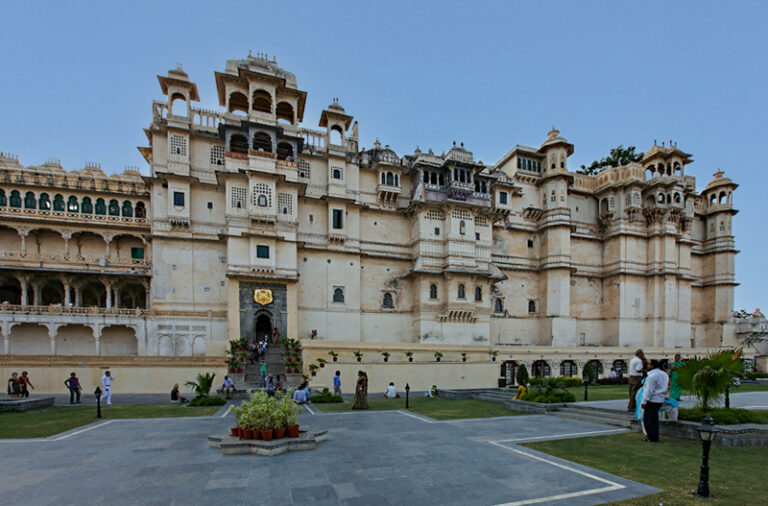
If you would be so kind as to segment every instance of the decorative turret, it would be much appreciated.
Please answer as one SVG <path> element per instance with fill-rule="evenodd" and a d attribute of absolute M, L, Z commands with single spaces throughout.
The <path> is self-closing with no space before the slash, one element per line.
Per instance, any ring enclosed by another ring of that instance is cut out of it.
<path fill-rule="evenodd" d="M 169 70 L 167 76 L 157 76 L 159 82 L 163 93 L 168 97 L 169 115 L 190 117 L 191 107 L 191 101 L 200 101 L 197 87 L 195 83 L 190 81 L 188 75 L 183 70 L 181 64 L 178 64 L 177 68 Z"/>
<path fill-rule="evenodd" d="M 352 122 L 353 117 L 346 114 L 344 109 L 339 103 L 338 98 L 334 98 L 332 104 L 326 109 L 322 111 L 319 126 L 326 128 L 329 138 L 329 144 L 339 146 L 344 146 L 344 134 L 349 128 Z"/>
<path fill-rule="evenodd" d="M 557 173 L 563 173 L 567 172 L 567 157 L 573 154 L 574 150 L 574 146 L 566 141 L 566 139 L 559 136 L 560 132 L 553 127 L 548 134 L 548 138 L 542 144 L 539 151 L 544 157 L 542 174 L 545 176 L 550 176 Z"/>
<path fill-rule="evenodd" d="M 724 172 L 720 170 L 713 174 L 714 178 L 705 188 L 701 195 L 702 197 L 702 208 L 703 212 L 707 217 L 707 239 L 732 235 L 731 223 L 731 219 L 738 211 L 733 208 L 732 192 L 739 186 L 730 179 L 723 176 Z"/>
<path fill-rule="evenodd" d="M 654 139 L 654 145 L 645 153 L 641 163 L 646 173 L 646 180 L 650 180 L 656 177 L 684 176 L 684 166 L 693 162 L 691 155 L 679 150 L 676 143 L 670 140 L 667 148 L 664 142 L 659 147 Z"/>

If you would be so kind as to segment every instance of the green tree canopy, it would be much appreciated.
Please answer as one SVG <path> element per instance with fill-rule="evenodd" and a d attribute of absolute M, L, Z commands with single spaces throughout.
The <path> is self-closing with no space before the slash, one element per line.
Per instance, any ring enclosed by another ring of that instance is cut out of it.
<path fill-rule="evenodd" d="M 598 173 L 607 167 L 615 167 L 625 165 L 631 162 L 638 162 L 643 159 L 644 153 L 635 153 L 635 146 L 631 146 L 624 148 L 622 144 L 610 150 L 609 156 L 592 162 L 590 166 L 581 165 L 577 172 L 588 175 L 593 175 Z"/>

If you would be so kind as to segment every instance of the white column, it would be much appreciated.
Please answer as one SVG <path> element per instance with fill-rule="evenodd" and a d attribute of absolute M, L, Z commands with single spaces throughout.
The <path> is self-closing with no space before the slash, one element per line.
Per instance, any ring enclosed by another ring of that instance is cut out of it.
<path fill-rule="evenodd" d="M 0 333 L 2 333 L 3 343 L 3 353 L 5 354 L 9 354 L 10 352 L 10 329 L 6 329 L 5 327 L 0 327 Z"/>
<path fill-rule="evenodd" d="M 100 346 L 100 339 L 102 335 L 103 329 L 100 325 L 96 325 L 93 330 L 94 334 L 95 346 L 95 354 L 99 357 L 101 353 Z"/>
<path fill-rule="evenodd" d="M 49 328 L 49 333 L 51 349 L 51 354 L 54 355 L 56 354 L 56 329 L 55 324 L 51 324 Z"/>

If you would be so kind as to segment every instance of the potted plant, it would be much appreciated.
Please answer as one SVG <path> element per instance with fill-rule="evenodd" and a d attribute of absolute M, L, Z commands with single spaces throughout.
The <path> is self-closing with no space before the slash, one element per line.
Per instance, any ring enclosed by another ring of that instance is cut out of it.
<path fill-rule="evenodd" d="M 309 380 L 309 376 L 305 375 L 307 374 L 302 374 L 302 377 L 303 381 L 308 382 Z"/>
<path fill-rule="evenodd" d="M 338 354 L 334 351 L 332 350 L 327 353 L 332 357 L 333 362 L 336 362 L 338 358 Z"/>
<path fill-rule="evenodd" d="M 384 362 L 388 362 L 388 359 L 391 354 L 387 351 L 385 351 L 380 354 L 383 356 L 384 360 Z"/>
<path fill-rule="evenodd" d="M 238 360 L 233 357 L 229 357 L 227 360 L 228 369 L 229 373 L 235 373 L 237 368 L 240 364 Z"/>
<path fill-rule="evenodd" d="M 318 368 L 318 366 L 314 364 L 310 364 L 309 366 L 309 370 L 311 374 L 311 376 L 316 376 L 316 372 Z"/>
<path fill-rule="evenodd" d="M 354 355 L 356 358 L 357 362 L 361 362 L 361 361 L 363 354 L 360 350 L 356 350 L 355 352 L 354 350 Z"/>
<path fill-rule="evenodd" d="M 499 351 L 495 350 L 491 352 L 492 360 L 492 361 L 496 361 L 497 356 Z"/>
<path fill-rule="evenodd" d="M 321 368 L 325 367 L 325 366 L 327 362 L 326 360 L 322 358 L 318 358 L 317 361 L 319 365 Z"/>
<path fill-rule="evenodd" d="M 292 401 L 292 390 L 289 390 L 281 401 L 281 403 L 283 410 L 283 415 L 288 437 L 298 437 L 299 433 L 299 427 L 297 419 L 297 415 L 301 408 Z"/>
<path fill-rule="evenodd" d="M 462 352 L 461 355 L 463 363 L 467 361 L 467 354 L 466 352 Z"/>
<path fill-rule="evenodd" d="M 408 358 L 409 363 L 410 362 L 413 362 L 413 353 L 412 351 L 408 351 L 405 353 Z"/>
<path fill-rule="evenodd" d="M 243 408 L 242 404 L 241 406 L 235 406 L 232 410 L 235 417 L 235 427 L 231 428 L 231 435 L 234 437 L 239 437 L 239 432 L 241 424 L 241 420 Z"/>
<path fill-rule="evenodd" d="M 433 353 L 436 360 L 436 362 L 440 362 L 441 358 L 443 355 L 441 352 L 437 351 Z"/>

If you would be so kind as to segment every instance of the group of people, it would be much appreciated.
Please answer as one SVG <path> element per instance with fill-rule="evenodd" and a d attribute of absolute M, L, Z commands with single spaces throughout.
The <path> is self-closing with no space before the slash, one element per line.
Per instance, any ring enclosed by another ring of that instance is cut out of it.
<path fill-rule="evenodd" d="M 258 360 L 264 360 L 266 355 L 268 346 L 269 344 L 266 339 L 257 343 L 252 341 L 249 346 L 249 360 L 251 364 L 255 364 Z"/>
<path fill-rule="evenodd" d="M 17 372 L 13 372 L 8 381 L 8 389 L 7 394 L 13 398 L 28 398 L 30 394 L 29 389 L 35 389 L 31 382 L 27 371 L 23 371 L 20 376 Z"/>
<path fill-rule="evenodd" d="M 678 377 L 677 369 L 684 365 L 680 354 L 676 354 L 673 362 L 669 363 L 656 359 L 647 360 L 642 349 L 637 349 L 629 365 L 629 400 L 627 410 L 635 412 L 636 417 L 641 420 L 641 424 L 647 441 L 656 443 L 659 439 L 659 412 L 665 412 L 669 420 L 676 420 L 682 389 Z"/>

